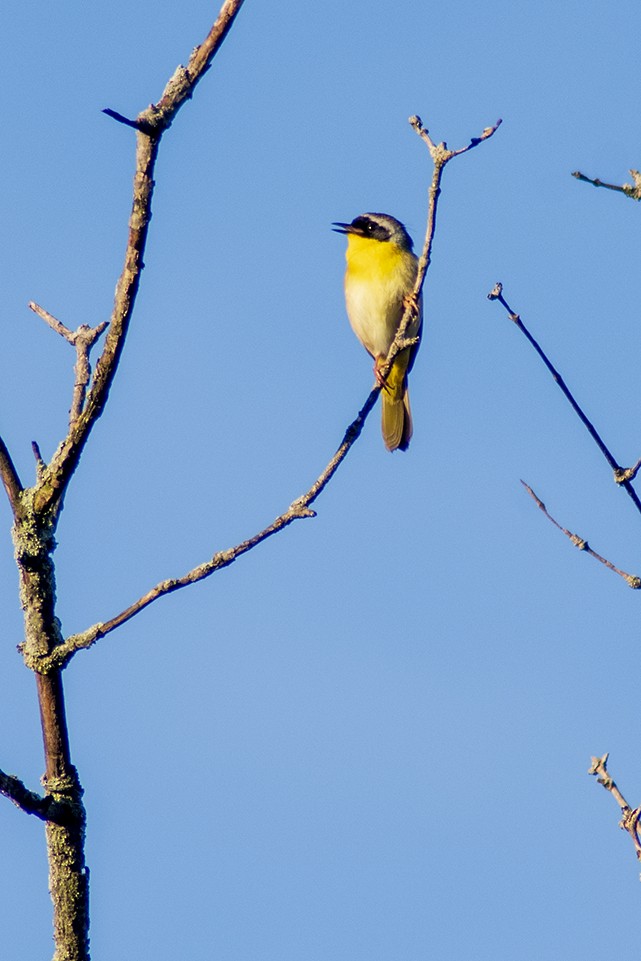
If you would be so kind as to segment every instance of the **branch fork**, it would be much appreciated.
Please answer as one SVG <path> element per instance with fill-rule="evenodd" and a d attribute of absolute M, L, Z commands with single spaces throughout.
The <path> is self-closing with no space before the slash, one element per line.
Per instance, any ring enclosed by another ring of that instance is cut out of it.
<path fill-rule="evenodd" d="M 75 331 L 69 330 L 64 324 L 35 302 L 31 301 L 27 306 L 36 314 L 52 329 L 76 349 L 76 363 L 74 368 L 75 379 L 71 407 L 69 413 L 69 424 L 72 428 L 82 413 L 85 404 L 86 394 L 91 378 L 91 369 L 89 358 L 91 349 L 98 339 L 108 326 L 108 322 L 103 322 L 94 328 L 82 323 Z M 43 466 L 38 462 L 38 467 Z"/>

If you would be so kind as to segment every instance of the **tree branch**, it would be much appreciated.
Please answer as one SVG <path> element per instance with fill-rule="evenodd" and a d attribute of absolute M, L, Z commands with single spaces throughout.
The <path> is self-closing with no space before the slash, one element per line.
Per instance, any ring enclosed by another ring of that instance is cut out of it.
<path fill-rule="evenodd" d="M 487 295 L 489 300 L 496 300 L 504 307 L 510 319 L 526 338 L 552 375 L 555 381 L 603 455 L 613 472 L 615 483 L 626 491 L 637 509 L 641 514 L 641 501 L 631 483 L 639 468 L 639 462 L 632 468 L 623 468 L 619 465 L 594 426 L 575 399 L 558 370 L 554 366 L 538 343 L 523 323 L 519 315 L 511 309 L 503 296 L 503 284 L 497 283 L 491 292 Z"/>
<path fill-rule="evenodd" d="M 641 589 L 641 577 L 624 572 L 591 548 L 586 540 L 566 529 L 551 516 L 544 504 L 529 485 L 525 481 L 521 480 L 521 482 L 538 507 L 553 524 L 570 539 L 571 542 L 580 550 L 584 551 L 608 568 L 623 578 L 630 587 L 634 589 Z"/>
<path fill-rule="evenodd" d="M 604 182 L 599 179 L 594 179 L 590 178 L 578 171 L 573 172 L 572 176 L 579 180 L 590 184 L 596 187 L 600 187 L 622 193 L 631 199 L 638 201 L 641 200 L 641 173 L 631 168 L 630 173 L 633 179 L 634 184 L 615 185 Z"/>
<path fill-rule="evenodd" d="M 34 503 L 37 513 L 52 510 L 57 515 L 63 500 L 66 488 L 74 472 L 93 426 L 102 413 L 120 360 L 139 287 L 151 211 L 154 182 L 153 176 L 160 139 L 185 101 L 192 96 L 196 86 L 210 66 L 214 56 L 227 35 L 244 0 L 225 0 L 217 19 L 204 42 L 192 52 L 186 68 L 180 65 L 168 82 L 158 103 L 151 105 L 139 114 L 136 120 L 136 169 L 134 181 L 132 210 L 129 221 L 129 233 L 124 266 L 116 287 L 115 301 L 105 342 L 83 410 L 71 425 L 67 436 L 58 448 L 38 487 Z"/>
<path fill-rule="evenodd" d="M 28 666 L 39 674 L 48 674 L 64 667 L 78 650 L 87 649 L 97 641 L 129 620 L 159 598 L 204 579 L 217 571 L 229 566 L 241 556 L 298 519 L 316 517 L 315 512 L 309 507 L 322 493 L 362 431 L 365 422 L 376 402 L 380 388 L 376 387 L 371 392 L 356 418 L 345 431 L 344 438 L 336 452 L 312 486 L 269 525 L 250 538 L 231 548 L 215 553 L 209 561 L 199 565 L 180 577 L 161 581 L 121 612 L 107 621 L 99 622 L 80 634 L 72 635 L 54 647 L 50 653 L 31 654 L 21 644 L 20 648 Z"/>
<path fill-rule="evenodd" d="M 56 800 L 50 795 L 42 796 L 27 789 L 23 782 L 14 775 L 9 775 L 0 769 L 0 794 L 6 797 L 25 813 L 31 814 L 44 821 L 49 821 L 60 824 L 66 824 L 70 822 L 73 816 L 69 806 Z"/>
<path fill-rule="evenodd" d="M 20 496 L 23 490 L 23 488 L 7 447 L 0 436 L 0 475 L 13 513 L 15 517 L 19 508 Z"/>
<path fill-rule="evenodd" d="M 623 796 L 607 770 L 608 752 L 601 757 L 591 757 L 591 764 L 588 774 L 597 777 L 598 783 L 611 793 L 621 810 L 622 817 L 619 823 L 619 827 L 629 833 L 635 848 L 637 859 L 641 859 L 641 827 L 640 823 L 641 807 L 632 809 Z"/>
<path fill-rule="evenodd" d="M 42 307 L 32 301 L 27 306 L 33 311 L 76 350 L 76 363 L 74 367 L 75 379 L 69 421 L 70 427 L 74 425 L 83 410 L 86 395 L 86 391 L 91 379 L 91 369 L 89 358 L 91 349 L 98 338 L 108 326 L 108 322 L 104 322 L 93 328 L 83 324 L 73 332 Z"/>
<path fill-rule="evenodd" d="M 37 485 L 23 491 L 4 444 L 0 449 L 0 472 L 15 510 L 14 539 L 25 624 L 25 659 L 51 656 L 61 643 L 60 624 L 55 615 L 55 575 L 52 555 L 55 548 L 55 530 L 65 493 L 92 428 L 103 409 L 119 363 L 138 290 L 150 218 L 154 184 L 153 175 L 160 140 L 180 105 L 189 97 L 227 33 L 243 0 L 225 0 L 218 19 L 203 45 L 192 53 L 187 71 L 181 67 L 169 81 L 160 102 L 139 114 L 136 135 L 136 168 L 124 266 L 117 285 L 109 329 L 89 391 L 88 348 L 102 328 L 78 330 L 73 336 L 84 344 L 78 350 L 69 431 L 47 466 L 35 445 Z M 67 816 L 54 819 L 49 801 L 31 793 L 17 780 L 7 776 L 2 783 L 9 797 L 25 809 L 45 819 L 56 960 L 89 961 L 89 874 L 85 860 L 85 816 L 82 785 L 71 762 L 61 672 L 55 668 L 36 676 L 46 768 L 44 784 L 55 805 L 59 803 Z M 60 334 L 70 340 L 71 332 L 40 308 L 39 313 Z"/>

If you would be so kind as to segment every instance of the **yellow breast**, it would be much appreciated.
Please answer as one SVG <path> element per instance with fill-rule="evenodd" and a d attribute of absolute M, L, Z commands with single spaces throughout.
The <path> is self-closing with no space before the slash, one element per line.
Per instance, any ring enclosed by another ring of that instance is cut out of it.
<path fill-rule="evenodd" d="M 345 292 L 348 316 L 353 330 L 365 348 L 374 358 L 387 355 L 403 315 L 404 299 L 413 288 L 417 270 L 417 258 L 409 251 L 391 242 L 384 242 L 349 234 L 346 257 Z"/>

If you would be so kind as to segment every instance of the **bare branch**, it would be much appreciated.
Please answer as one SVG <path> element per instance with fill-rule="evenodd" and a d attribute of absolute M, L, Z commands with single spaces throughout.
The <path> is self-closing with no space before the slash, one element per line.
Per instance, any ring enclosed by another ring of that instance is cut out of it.
<path fill-rule="evenodd" d="M 0 436 L 0 474 L 10 505 L 15 516 L 19 507 L 20 496 L 23 490 L 23 487 L 20 480 L 8 450 L 2 438 Z"/>
<path fill-rule="evenodd" d="M 623 578 L 630 587 L 634 589 L 641 589 L 641 577 L 629 574 L 621 570 L 605 558 L 597 553 L 591 548 L 586 540 L 566 529 L 551 516 L 545 505 L 531 488 L 525 481 L 521 480 L 522 484 L 533 499 L 539 508 L 552 523 L 562 532 L 563 532 L 578 549 L 584 551 L 608 568 Z"/>
<path fill-rule="evenodd" d="M 641 859 L 641 827 L 639 821 L 641 814 L 641 807 L 632 809 L 623 796 L 615 782 L 607 771 L 607 763 L 609 755 L 607 751 L 602 757 L 591 757 L 591 764 L 588 774 L 597 777 L 598 783 L 611 793 L 621 810 L 622 817 L 619 823 L 619 827 L 629 833 L 635 848 L 637 859 Z"/>
<path fill-rule="evenodd" d="M 550 372 L 555 381 L 603 455 L 613 472 L 615 482 L 627 492 L 637 509 L 641 514 L 641 501 L 631 483 L 636 470 L 633 475 L 629 476 L 630 469 L 621 468 L 594 426 L 575 399 L 560 373 L 554 366 L 538 343 L 523 323 L 519 314 L 512 310 L 503 296 L 503 286 L 498 282 L 488 295 L 488 299 L 498 301 L 505 309 L 510 319 L 526 338 Z"/>
<path fill-rule="evenodd" d="M 356 418 L 348 427 L 340 446 L 325 468 L 307 492 L 298 498 L 268 526 L 250 538 L 231 548 L 218 552 L 208 561 L 194 568 L 181 577 L 161 581 L 121 612 L 107 621 L 96 624 L 80 634 L 70 636 L 63 642 L 55 646 L 49 654 L 31 655 L 20 645 L 27 666 L 40 674 L 46 674 L 64 667 L 77 651 L 91 647 L 95 642 L 126 622 L 159 598 L 204 579 L 217 571 L 229 566 L 241 556 L 298 519 L 316 517 L 310 506 L 322 493 L 362 431 L 365 422 L 376 402 L 380 388 L 373 389 Z"/>
<path fill-rule="evenodd" d="M 71 344 L 73 344 L 73 332 L 51 314 L 35 302 L 30 301 L 27 306 L 43 320 L 48 326 Z"/>
<path fill-rule="evenodd" d="M 87 391 L 91 378 L 91 367 L 89 358 L 92 346 L 108 326 L 108 322 L 103 322 L 93 329 L 87 325 L 81 325 L 74 333 L 74 344 L 76 351 L 76 363 L 74 367 L 75 380 L 70 413 L 70 427 L 75 424 L 83 410 Z"/>
<path fill-rule="evenodd" d="M 91 378 L 91 368 L 89 360 L 90 351 L 95 342 L 108 326 L 108 322 L 104 322 L 93 328 L 83 324 L 73 331 L 68 328 L 60 321 L 39 305 L 32 301 L 27 306 L 33 311 L 76 350 L 76 363 L 74 367 L 75 379 L 69 421 L 70 427 L 74 425 L 82 412 L 84 406 L 87 388 Z"/>
<path fill-rule="evenodd" d="M 42 796 L 27 789 L 23 782 L 15 776 L 7 774 L 0 769 L 0 794 L 6 797 L 25 813 L 34 815 L 44 821 L 50 821 L 60 824 L 69 823 L 72 819 L 72 813 L 67 805 L 54 799 L 51 795 Z"/>
<path fill-rule="evenodd" d="M 116 287 L 115 302 L 103 351 L 98 361 L 85 406 L 71 425 L 68 435 L 58 448 L 39 485 L 34 501 L 35 511 L 59 510 L 66 489 L 93 426 L 102 413 L 116 372 L 127 334 L 139 285 L 150 218 L 154 183 L 153 175 L 160 139 L 185 101 L 192 96 L 196 86 L 209 67 L 215 54 L 227 35 L 244 0 L 224 0 L 218 17 L 204 42 L 192 52 L 186 68 L 180 66 L 168 82 L 158 103 L 151 105 L 136 118 L 136 170 L 134 178 L 133 200 L 124 266 Z"/>
<path fill-rule="evenodd" d="M 106 115 L 120 123 L 138 130 L 142 129 L 140 123 L 136 120 L 131 120 L 118 112 L 110 108 L 105 108 L 101 111 Z M 143 132 L 149 132 L 144 130 L 143 130 Z"/>
<path fill-rule="evenodd" d="M 630 173 L 633 179 L 634 184 L 615 185 L 604 182 L 599 179 L 590 178 L 578 171 L 573 172 L 572 176 L 579 180 L 590 184 L 596 187 L 600 187 L 622 193 L 629 198 L 637 201 L 641 200 L 641 173 L 631 168 Z"/>
<path fill-rule="evenodd" d="M 38 443 L 36 441 L 32 441 L 31 445 L 36 464 L 36 476 L 39 482 L 42 478 L 47 465 L 42 457 Z"/>

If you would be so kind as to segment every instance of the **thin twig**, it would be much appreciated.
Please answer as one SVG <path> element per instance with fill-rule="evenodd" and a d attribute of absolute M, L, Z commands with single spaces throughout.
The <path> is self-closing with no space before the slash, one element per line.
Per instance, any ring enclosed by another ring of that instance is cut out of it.
<path fill-rule="evenodd" d="M 60 321 L 42 307 L 33 301 L 31 301 L 26 305 L 35 313 L 53 330 L 65 339 L 69 343 L 73 345 L 74 341 L 74 333 Z"/>
<path fill-rule="evenodd" d="M 590 184 L 596 187 L 600 187 L 622 193 L 629 198 L 637 201 L 641 200 L 641 173 L 631 168 L 630 173 L 635 184 L 630 184 L 616 185 L 605 182 L 597 178 L 596 179 L 590 178 L 578 171 L 572 172 L 572 176 L 579 180 Z"/>
<path fill-rule="evenodd" d="M 71 405 L 69 413 L 69 423 L 71 428 L 78 419 L 84 407 L 86 391 L 91 379 L 91 367 L 89 359 L 91 349 L 96 341 L 108 326 L 108 322 L 103 322 L 95 327 L 82 324 L 73 332 L 60 321 L 39 305 L 32 301 L 27 306 L 33 311 L 76 350 L 76 363 L 74 367 L 75 379 Z"/>
<path fill-rule="evenodd" d="M 36 464 L 36 477 L 39 482 L 44 474 L 47 465 L 43 458 L 38 444 L 36 441 L 32 441 L 31 445 Z"/>
<path fill-rule="evenodd" d="M 0 474 L 10 505 L 15 516 L 18 510 L 20 498 L 23 488 L 16 469 L 5 443 L 0 436 Z"/>
<path fill-rule="evenodd" d="M 131 120 L 118 112 L 110 108 L 105 108 L 101 111 L 111 118 L 122 124 L 138 130 L 143 130 L 143 132 L 149 132 L 144 130 L 138 120 Z"/>
<path fill-rule="evenodd" d="M 577 415 L 586 428 L 612 470 L 615 482 L 627 492 L 638 511 L 641 513 L 641 501 L 631 484 L 630 469 L 621 468 L 594 426 L 575 399 L 560 373 L 554 366 L 538 343 L 523 323 L 519 314 L 512 310 L 504 298 L 502 284 L 498 283 L 488 295 L 488 299 L 497 301 L 504 307 L 510 319 L 526 338 L 539 356 L 549 371 Z"/>
<path fill-rule="evenodd" d="M 6 797 L 25 813 L 31 814 L 44 821 L 49 821 L 60 824 L 66 824 L 72 819 L 72 815 L 67 805 L 56 800 L 50 795 L 42 796 L 29 790 L 20 779 L 13 775 L 7 774 L 0 769 L 0 794 Z"/>
<path fill-rule="evenodd" d="M 634 589 L 641 589 L 641 577 L 624 572 L 591 548 L 586 540 L 566 529 L 551 516 L 544 504 L 529 485 L 525 481 L 521 480 L 522 484 L 533 499 L 539 508 L 552 523 L 562 532 L 563 532 L 578 549 L 584 551 L 591 556 L 624 579 L 629 586 Z"/>
<path fill-rule="evenodd" d="M 615 782 L 607 770 L 608 752 L 601 757 L 591 757 L 591 764 L 588 775 L 597 776 L 597 780 L 606 790 L 610 792 L 620 807 L 622 816 L 618 826 L 629 834 L 635 847 L 637 859 L 641 859 L 641 827 L 640 823 L 641 807 L 632 809 L 623 796 Z"/>

